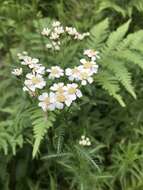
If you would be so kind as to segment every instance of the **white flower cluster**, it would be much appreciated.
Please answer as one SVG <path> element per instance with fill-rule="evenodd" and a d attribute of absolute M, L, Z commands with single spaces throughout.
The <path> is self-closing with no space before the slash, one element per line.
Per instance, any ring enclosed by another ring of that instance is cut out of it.
<path fill-rule="evenodd" d="M 79 143 L 80 145 L 85 146 L 90 146 L 91 144 L 91 142 L 89 138 L 84 136 L 85 135 L 82 135 L 80 140 Z"/>
<path fill-rule="evenodd" d="M 99 52 L 97 51 L 91 50 L 89 49 L 84 51 L 84 55 L 85 55 L 90 59 L 86 60 L 88 59 L 81 59 L 80 61 L 81 65 L 78 66 L 73 68 L 74 69 L 68 68 L 67 68 L 65 72 L 69 79 L 71 81 L 75 80 L 76 81 L 81 81 L 82 86 L 83 85 L 86 85 L 87 83 L 91 84 L 93 81 L 93 75 L 97 73 L 98 71 L 98 65 L 96 63 L 96 59 L 97 59 L 101 58 L 99 56 Z"/>
<path fill-rule="evenodd" d="M 50 87 L 51 92 L 49 94 L 46 92 L 39 96 L 39 98 L 38 98 L 40 102 L 39 105 L 43 110 L 44 111 L 50 110 L 51 111 L 55 110 L 56 108 L 59 109 L 63 109 L 65 105 L 69 107 L 73 101 L 74 101 L 78 98 L 82 97 L 82 93 L 81 92 L 78 88 L 78 85 L 74 83 L 70 84 L 64 85 L 64 83 L 55 83 L 54 85 Z"/>
<path fill-rule="evenodd" d="M 89 32 L 84 33 L 82 34 L 77 31 L 76 28 L 72 27 L 63 27 L 59 21 L 54 21 L 52 24 L 52 25 L 51 29 L 47 28 L 44 28 L 41 33 L 44 36 L 48 37 L 51 42 L 47 44 L 46 45 L 47 48 L 50 49 L 57 51 L 61 50 L 60 49 L 61 43 L 60 39 L 61 41 L 62 34 L 63 34 L 67 35 L 66 34 L 76 40 L 82 40 L 86 37 L 90 35 Z"/>
<path fill-rule="evenodd" d="M 80 84 L 82 85 L 86 85 L 88 83 L 92 83 L 93 81 L 93 76 L 98 70 L 98 66 L 96 63 L 96 59 L 99 58 L 99 52 L 92 50 L 89 49 L 84 51 L 84 55 L 87 56 L 86 59 L 81 59 L 80 61 L 80 65 L 72 69 L 68 68 L 64 70 L 58 66 L 53 66 L 50 68 L 46 69 L 43 65 L 39 63 L 39 59 L 30 57 L 27 52 L 23 52 L 22 54 L 18 54 L 18 56 L 22 66 L 27 66 L 27 68 L 31 71 L 26 74 L 24 84 L 23 90 L 28 92 L 31 96 L 36 96 L 36 93 L 37 94 L 39 102 L 39 106 L 45 111 L 49 110 L 51 111 L 57 109 L 62 109 L 66 106 L 70 106 L 77 98 L 81 98 L 82 97 L 82 93 L 79 88 Z M 62 82 L 58 82 L 53 84 L 49 89 L 50 92 L 43 92 L 39 97 L 39 91 L 37 91 L 45 88 L 47 83 L 45 79 L 46 75 L 47 73 L 50 80 L 58 79 L 65 76 L 68 76 L 68 79 L 71 81 L 75 80 L 77 82 L 72 82 L 66 85 Z M 20 68 L 18 69 L 14 69 L 11 73 L 19 77 L 22 73 L 24 69 Z"/>
<path fill-rule="evenodd" d="M 45 67 L 41 64 L 39 63 L 39 59 L 30 57 L 27 52 L 23 52 L 22 54 L 20 53 L 17 55 L 21 62 L 21 65 L 28 66 L 31 72 L 27 74 L 26 73 L 26 78 L 24 84 L 23 90 L 26 91 L 27 91 L 31 94 L 30 92 L 35 92 L 36 89 L 42 89 L 46 86 L 46 82 L 43 77 L 43 76 L 45 73 Z"/>
<path fill-rule="evenodd" d="M 61 35 L 65 32 L 64 29 L 64 28 L 59 21 L 54 21 L 52 24 L 52 25 L 51 29 L 47 28 L 44 28 L 42 32 L 40 33 L 43 35 L 47 37 L 48 37 L 51 42 L 51 43 L 46 44 L 46 46 L 48 49 L 52 49 L 56 51 L 59 51 L 60 50 L 60 46 L 61 44 L 60 39 Z"/>

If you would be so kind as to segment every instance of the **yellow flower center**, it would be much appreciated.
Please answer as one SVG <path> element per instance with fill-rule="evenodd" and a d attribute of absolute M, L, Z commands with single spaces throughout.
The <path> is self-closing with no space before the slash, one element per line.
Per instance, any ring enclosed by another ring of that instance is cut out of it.
<path fill-rule="evenodd" d="M 76 88 L 72 87 L 68 89 L 68 93 L 71 94 L 75 94 L 76 92 Z"/>
<path fill-rule="evenodd" d="M 50 101 L 49 97 L 47 97 L 44 99 L 44 103 L 47 105 L 51 104 L 50 103 Z"/>
<path fill-rule="evenodd" d="M 73 70 L 73 74 L 78 74 L 79 72 L 77 68 L 74 68 Z"/>
<path fill-rule="evenodd" d="M 51 70 L 51 74 L 55 75 L 59 73 L 58 69 L 55 68 Z"/>
<path fill-rule="evenodd" d="M 32 77 L 32 83 L 34 84 L 38 84 L 40 81 L 41 80 L 35 77 Z"/>
<path fill-rule="evenodd" d="M 57 92 L 59 93 L 63 93 L 64 91 L 63 87 L 58 87 Z"/>
<path fill-rule="evenodd" d="M 62 102 L 64 102 L 66 99 L 64 95 L 65 94 L 59 93 L 57 96 L 57 101 Z"/>
<path fill-rule="evenodd" d="M 87 79 L 88 75 L 88 73 L 86 72 L 82 72 L 81 75 L 82 80 L 83 79 Z"/>
<path fill-rule="evenodd" d="M 89 69 L 93 66 L 92 65 L 91 62 L 87 62 L 85 63 L 84 64 L 84 68 Z"/>

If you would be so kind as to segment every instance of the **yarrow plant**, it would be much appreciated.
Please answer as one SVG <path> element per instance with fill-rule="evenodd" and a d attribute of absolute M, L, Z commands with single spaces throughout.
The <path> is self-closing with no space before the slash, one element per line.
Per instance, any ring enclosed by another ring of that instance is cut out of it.
<path fill-rule="evenodd" d="M 77 99 L 82 97 L 83 95 L 80 88 L 83 85 L 91 84 L 93 81 L 93 77 L 98 71 L 98 66 L 95 60 L 100 59 L 99 52 L 91 49 L 86 49 L 83 53 L 84 58 L 80 59 L 80 65 L 73 68 L 67 68 L 63 69 L 58 65 L 51 66 L 50 68 L 47 68 L 41 64 L 39 59 L 29 56 L 27 52 L 18 53 L 18 57 L 21 63 L 22 68 L 14 69 L 11 73 L 19 77 L 25 73 L 21 71 L 25 70 L 24 67 L 27 67 L 24 81 L 23 90 L 27 92 L 32 96 L 36 96 L 39 102 L 38 104 L 44 112 L 50 111 L 54 111 L 56 109 L 62 109 L 66 106 L 69 107 Z M 71 27 L 63 27 L 59 21 L 57 21 L 52 23 L 52 29 L 44 28 L 41 34 L 47 37 L 52 40 L 52 44 L 54 43 L 60 45 L 60 41 L 59 40 L 62 34 L 66 33 L 71 37 L 77 40 L 81 40 L 85 37 L 89 35 L 89 33 L 79 34 L 76 29 Z M 49 86 L 47 82 L 48 80 L 52 81 L 53 85 Z M 66 84 L 62 82 L 62 78 L 65 78 Z"/>
<path fill-rule="evenodd" d="M 18 190 L 27 189 L 55 189 L 57 188 L 78 190 L 81 189 L 101 190 L 110 189 L 141 189 L 143 186 L 142 178 L 143 174 L 142 160 L 142 141 L 141 137 L 142 133 L 142 111 L 141 107 L 142 99 L 142 90 L 138 90 L 142 87 L 142 81 L 138 66 L 143 69 L 142 57 L 143 53 L 142 44 L 143 34 L 143 30 L 139 28 L 139 23 L 135 26 L 139 29 L 134 32 L 134 19 L 124 23 L 121 27 L 117 28 L 120 23 L 113 23 L 112 16 L 108 15 L 111 19 L 105 18 L 105 1 L 100 1 L 101 6 L 96 6 L 94 2 L 92 7 L 87 0 L 87 6 L 85 6 L 85 2 L 79 1 L 76 11 L 78 15 L 71 11 L 67 12 L 65 8 L 69 5 L 72 9 L 71 3 L 77 6 L 77 2 L 72 0 L 61 3 L 57 2 L 56 11 L 61 11 L 54 16 L 55 6 L 55 2 L 51 8 L 52 14 L 49 19 L 43 16 L 47 15 L 44 8 L 50 6 L 43 1 L 43 7 L 38 1 L 34 1 L 33 6 L 23 2 L 21 10 L 21 4 L 7 3 L 2 8 L 5 19 L 1 19 L 1 24 L 2 31 L 0 47 L 4 53 L 1 70 L 1 117 L 0 124 L 1 128 L 0 137 L 1 163 L 0 165 L 1 171 L 1 189 L 5 190 L 18 188 Z M 74 23 L 82 28 L 89 28 L 91 32 L 85 35 L 73 27 L 65 26 L 58 22 L 51 23 L 52 17 L 61 17 L 65 24 L 70 17 L 70 23 Z M 8 75 L 10 63 L 17 60 L 13 56 L 17 50 L 17 45 L 22 42 L 19 48 L 25 47 L 28 52 L 19 53 L 18 55 L 20 62 L 13 66 L 12 75 L 12 80 Z M 100 20 L 104 17 L 103 21 L 87 18 L 91 16 L 91 12 L 98 13 L 95 9 L 104 6 Z M 137 10 L 142 7 L 140 1 L 133 0 L 135 13 L 129 16 L 135 18 Z M 39 27 L 43 26 L 46 21 L 48 23 L 43 30 L 40 28 L 39 34 L 32 34 L 33 29 L 39 31 Z M 20 10 L 21 23 L 17 17 L 17 12 L 13 10 Z M 102 52 L 102 59 L 99 61 L 101 54 L 93 49 L 99 48 Z M 124 5 L 117 13 L 124 12 Z M 36 161 L 31 161 L 31 152 L 34 159 L 36 156 Z M 127 93 L 138 99 L 134 101 Z M 121 108 L 113 98 L 118 101 L 120 105 L 127 108 Z M 124 19 L 121 19 L 121 23 L 128 19 L 123 15 Z M 30 172 L 25 169 L 32 165 Z M 102 94 L 101 87 L 107 92 Z M 113 9 L 115 0 L 113 0 L 111 4 Z M 89 15 L 85 13 L 90 7 Z M 102 66 L 99 72 L 98 63 Z M 40 14 L 36 14 L 35 7 Z M 109 1 L 107 1 L 107 9 L 109 6 Z M 29 22 L 24 21 L 29 17 Z M 20 175 L 16 175 L 20 170 Z M 116 5 L 115 9 L 120 7 Z M 21 30 L 24 31 L 21 36 Z M 72 12 L 71 16 L 68 12 Z M 78 22 L 82 19 L 82 23 Z M 8 35 L 5 31 L 9 31 Z M 93 184 L 91 188 L 89 184 Z M 11 2 L 10 0 L 4 2 Z M 13 37 L 15 38 L 9 41 Z"/>

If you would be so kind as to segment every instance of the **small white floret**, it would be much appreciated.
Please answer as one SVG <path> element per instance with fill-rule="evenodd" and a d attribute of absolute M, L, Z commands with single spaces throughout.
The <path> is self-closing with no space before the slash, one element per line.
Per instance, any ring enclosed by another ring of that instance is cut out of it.
<path fill-rule="evenodd" d="M 52 24 L 52 27 L 57 27 L 61 25 L 62 24 L 58 21 L 54 21 Z"/>
<path fill-rule="evenodd" d="M 84 55 L 88 56 L 90 58 L 94 61 L 97 59 L 100 59 L 99 52 L 100 51 L 90 50 L 92 49 L 88 49 L 84 51 Z"/>
<path fill-rule="evenodd" d="M 36 89 L 42 89 L 46 86 L 46 82 L 41 75 L 37 74 L 29 73 L 26 75 L 26 79 L 27 78 L 24 83 L 27 88 L 34 92 L 35 92 Z"/>
<path fill-rule="evenodd" d="M 38 97 L 39 101 L 40 101 L 38 105 L 39 105 L 39 108 L 40 106 L 43 110 L 44 111 L 46 112 L 47 110 L 52 111 L 54 111 L 56 107 L 55 102 L 55 94 L 51 92 L 49 94 L 45 92 L 43 94 Z"/>
<path fill-rule="evenodd" d="M 25 56 L 22 62 L 21 63 L 22 65 L 26 65 L 37 64 L 39 61 L 39 59 L 30 57 L 31 56 Z"/>
<path fill-rule="evenodd" d="M 60 37 L 58 33 L 54 32 L 52 32 L 50 36 L 51 41 L 52 40 L 56 40 L 60 38 L 58 37 Z"/>
<path fill-rule="evenodd" d="M 80 72 L 79 68 L 77 67 L 72 68 L 74 69 L 68 68 L 65 70 L 65 73 L 68 77 L 70 81 L 77 80 L 79 80 Z"/>
<path fill-rule="evenodd" d="M 62 69 L 58 66 L 54 66 L 49 69 L 47 69 L 48 74 L 49 72 L 49 77 L 50 79 L 59 78 L 63 76 L 64 76 L 64 70 Z"/>
<path fill-rule="evenodd" d="M 13 71 L 11 73 L 16 76 L 18 76 L 22 75 L 23 71 L 22 68 L 15 68 L 17 69 L 13 69 Z"/>
<path fill-rule="evenodd" d="M 45 36 L 49 36 L 49 35 L 51 31 L 49 28 L 44 28 L 41 33 L 41 34 Z"/>
<path fill-rule="evenodd" d="M 46 44 L 46 48 L 48 49 L 52 49 L 53 45 L 52 47 L 52 44 Z"/>

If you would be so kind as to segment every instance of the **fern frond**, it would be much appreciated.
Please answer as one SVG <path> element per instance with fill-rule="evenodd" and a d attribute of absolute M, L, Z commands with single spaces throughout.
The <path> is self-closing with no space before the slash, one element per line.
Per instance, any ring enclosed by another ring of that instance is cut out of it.
<path fill-rule="evenodd" d="M 143 56 L 143 49 L 142 44 L 143 40 L 143 31 L 141 30 L 137 32 L 133 33 L 130 34 L 126 36 L 131 20 L 130 20 L 124 24 L 117 29 L 117 30 L 112 32 L 106 42 L 101 42 L 101 59 L 99 60 L 99 64 L 102 71 L 100 74 L 100 71 L 97 77 L 95 77 L 95 78 L 100 85 L 106 90 L 107 90 L 109 94 L 115 98 L 122 106 L 126 106 L 119 94 L 120 86 L 119 84 L 122 84 L 127 91 L 135 98 L 136 98 L 136 94 L 132 82 L 132 73 L 129 71 L 132 65 L 134 64 L 138 65 L 142 70 L 143 68 L 142 58 Z M 96 42 L 96 34 L 95 34 L 93 35 L 92 36 L 92 41 L 88 41 L 90 45 L 93 44 L 93 47 Z M 99 26 L 100 24 L 96 25 Z"/>
<path fill-rule="evenodd" d="M 112 76 L 112 75 L 105 71 L 101 73 L 96 77 L 96 79 L 95 80 L 101 85 L 103 89 L 104 89 L 119 102 L 121 106 L 125 107 L 125 104 L 120 94 L 119 95 L 120 87 L 118 81 L 116 81 L 116 78 Z"/>
<path fill-rule="evenodd" d="M 40 144 L 42 140 L 47 132 L 49 128 L 53 126 L 53 122 L 55 121 L 55 116 L 54 114 L 50 112 L 48 113 L 44 113 L 40 110 L 38 109 L 33 111 L 33 115 L 31 117 L 32 121 L 33 129 L 35 140 L 33 148 L 33 158 L 35 157 L 39 149 Z"/>
<path fill-rule="evenodd" d="M 143 39 L 143 30 L 139 30 L 139 31 L 129 34 L 125 39 L 118 44 L 117 49 L 119 50 L 123 50 L 127 48 L 131 49 L 135 49 L 139 47 L 138 46 L 142 45 Z"/>
<path fill-rule="evenodd" d="M 130 22 L 132 21 L 130 20 L 121 26 L 115 31 L 111 33 L 106 43 L 106 48 L 105 46 L 104 52 L 105 54 L 109 54 L 112 50 L 116 49 L 119 43 L 122 41 L 128 30 Z"/>
<path fill-rule="evenodd" d="M 90 36 L 88 40 L 87 41 L 87 48 L 99 49 L 101 47 L 103 42 L 107 39 L 109 31 L 109 23 L 108 19 L 106 19 L 104 20 L 91 29 L 90 34 Z"/>
<path fill-rule="evenodd" d="M 108 69 L 112 71 L 115 75 L 117 80 L 119 80 L 121 83 L 130 94 L 135 98 L 136 98 L 136 93 L 135 95 L 134 89 L 132 84 L 131 75 L 126 67 L 121 61 L 114 59 L 113 60 L 113 56 L 112 59 L 108 60 L 105 61 L 107 61 L 107 65 Z"/>
<path fill-rule="evenodd" d="M 118 51 L 120 52 L 116 53 L 116 56 L 122 60 L 122 61 L 126 61 L 125 60 L 129 63 L 133 63 L 137 65 L 142 69 L 143 69 L 143 63 L 142 59 L 143 61 L 143 56 L 141 56 L 141 54 L 135 51 L 127 50 L 123 50 L 125 51 Z"/>
<path fill-rule="evenodd" d="M 16 153 L 16 150 L 17 146 L 22 147 L 23 143 L 23 138 L 21 134 L 17 135 L 16 133 L 16 135 L 10 131 L 12 129 L 8 130 L 6 128 L 2 128 L 0 131 L 0 150 L 3 150 L 5 155 L 7 155 L 11 149 L 13 155 L 17 154 Z M 1 122 L 0 125 L 2 124 Z M 1 127 L 3 127 L 2 125 Z M 12 127 L 11 125 L 10 127 Z"/>

